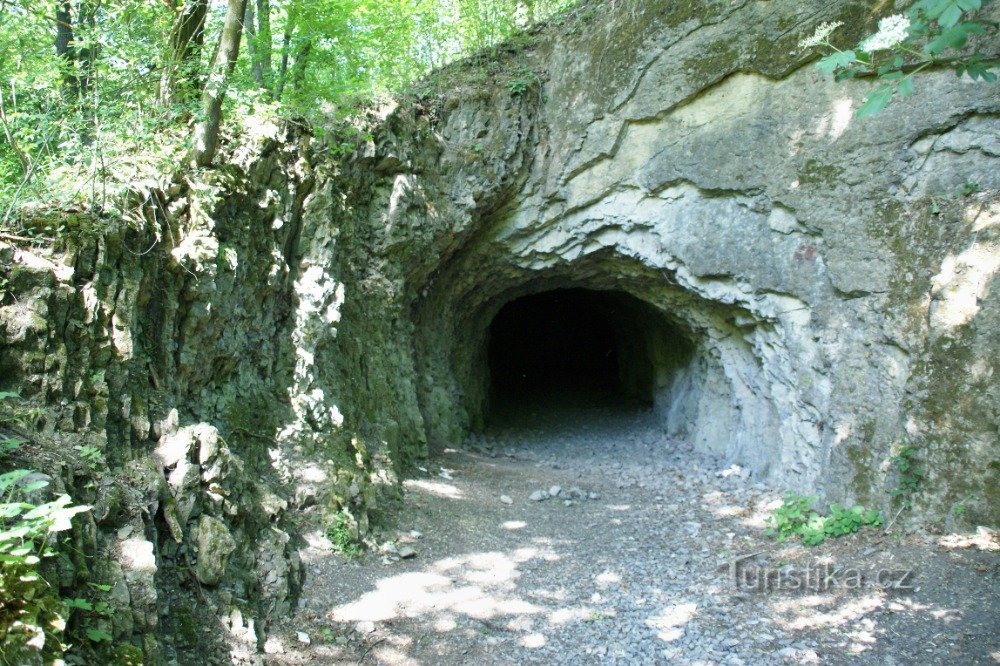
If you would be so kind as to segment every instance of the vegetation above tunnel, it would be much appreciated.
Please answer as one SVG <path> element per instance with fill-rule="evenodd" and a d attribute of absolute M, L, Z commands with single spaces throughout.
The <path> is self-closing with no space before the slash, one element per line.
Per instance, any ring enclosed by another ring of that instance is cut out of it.
<path fill-rule="evenodd" d="M 306 121 L 316 129 L 350 111 L 359 101 L 402 89 L 435 68 L 473 52 L 491 48 L 575 3 L 571 0 L 384 0 L 231 0 L 223 4 L 201 0 L 168 0 L 164 2 L 22 0 L 0 4 L 0 118 L 5 141 L 0 141 L 0 218 L 10 231 L 20 203 L 46 202 L 101 212 L 135 188 L 135 183 L 174 171 L 186 153 L 202 166 L 211 164 L 220 131 L 266 132 L 280 120 Z M 512 77 L 511 90 L 530 83 L 533 75 L 525 73 Z M 15 228 L 17 234 L 31 233 L 31 229 Z"/>

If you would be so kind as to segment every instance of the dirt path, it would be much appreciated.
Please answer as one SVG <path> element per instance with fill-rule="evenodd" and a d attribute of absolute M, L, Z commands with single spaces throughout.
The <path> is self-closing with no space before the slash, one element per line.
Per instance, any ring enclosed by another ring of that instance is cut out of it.
<path fill-rule="evenodd" d="M 299 614 L 273 634 L 265 661 L 270 664 L 521 664 L 633 664 L 637 663 L 764 664 L 771 663 L 1000 664 L 1000 565 L 995 534 L 984 534 L 959 548 L 942 546 L 944 536 L 888 534 L 876 529 L 811 548 L 774 542 L 763 535 L 764 520 L 780 496 L 739 469 L 691 452 L 683 443 L 664 440 L 647 414 L 592 411 L 472 439 L 467 451 L 445 451 L 423 475 L 406 482 L 406 508 L 394 548 L 415 550 L 412 559 L 371 553 L 354 562 L 343 561 L 317 536 L 302 554 L 310 572 Z M 533 502 L 531 494 L 560 485 L 558 496 Z"/>

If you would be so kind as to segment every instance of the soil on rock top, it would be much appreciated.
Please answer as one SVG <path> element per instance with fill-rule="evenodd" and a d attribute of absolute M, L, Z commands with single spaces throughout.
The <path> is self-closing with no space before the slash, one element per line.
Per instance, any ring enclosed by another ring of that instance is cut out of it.
<path fill-rule="evenodd" d="M 692 451 L 685 443 L 663 438 L 650 414 L 601 409 L 532 418 L 518 427 L 472 437 L 463 451 L 444 451 L 421 476 L 405 481 L 406 505 L 394 544 L 382 553 L 368 552 L 360 561 L 344 561 L 317 538 L 302 554 L 309 573 L 299 613 L 271 635 L 269 664 L 582 664 L 684 663 L 689 664 L 987 664 L 1000 662 L 1000 562 L 995 533 L 985 532 L 964 541 L 939 536 L 870 530 L 807 549 L 796 543 L 779 544 L 764 535 L 765 522 L 781 494 L 756 482 L 742 469 Z"/>

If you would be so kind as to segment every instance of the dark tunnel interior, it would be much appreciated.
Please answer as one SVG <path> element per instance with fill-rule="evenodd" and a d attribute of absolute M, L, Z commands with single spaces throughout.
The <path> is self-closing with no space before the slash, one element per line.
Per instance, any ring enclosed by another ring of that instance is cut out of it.
<path fill-rule="evenodd" d="M 491 421 L 503 420 L 523 410 L 585 408 L 603 406 L 633 406 L 651 400 L 653 367 L 637 316 L 638 301 L 625 293 L 572 288 L 553 290 L 521 297 L 504 305 L 495 317 L 489 329 L 488 363 L 490 376 L 489 413 Z"/>

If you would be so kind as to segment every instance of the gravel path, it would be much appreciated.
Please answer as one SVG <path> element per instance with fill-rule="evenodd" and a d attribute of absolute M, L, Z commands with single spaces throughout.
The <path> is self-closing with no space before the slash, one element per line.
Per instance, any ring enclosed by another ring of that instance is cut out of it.
<path fill-rule="evenodd" d="M 397 531 L 388 534 L 382 551 L 349 563 L 330 551 L 328 542 L 316 533 L 302 554 L 310 572 L 298 615 L 270 635 L 268 664 L 380 663 L 385 664 L 788 664 L 792 663 L 951 664 L 1000 662 L 1000 575 L 995 534 L 985 533 L 956 547 L 943 547 L 941 535 L 888 534 L 876 529 L 808 549 L 796 544 L 778 544 L 763 535 L 765 520 L 781 496 L 736 467 L 694 452 L 682 442 L 665 440 L 648 414 L 619 410 L 590 410 L 543 420 L 537 416 L 517 427 L 471 438 L 462 451 L 444 451 L 425 472 L 405 482 L 406 500 Z M 899 582 L 902 572 L 913 570 L 903 583 L 914 589 L 881 589 L 874 582 L 883 569 L 882 583 Z M 783 581 L 784 591 L 754 589 L 768 575 Z M 815 589 L 829 572 L 836 572 L 828 589 Z M 788 590 L 794 579 L 804 588 L 807 575 L 812 589 Z M 740 582 L 734 580 L 734 558 L 752 555 L 735 566 Z M 855 566 L 864 584 L 849 574 Z"/>

